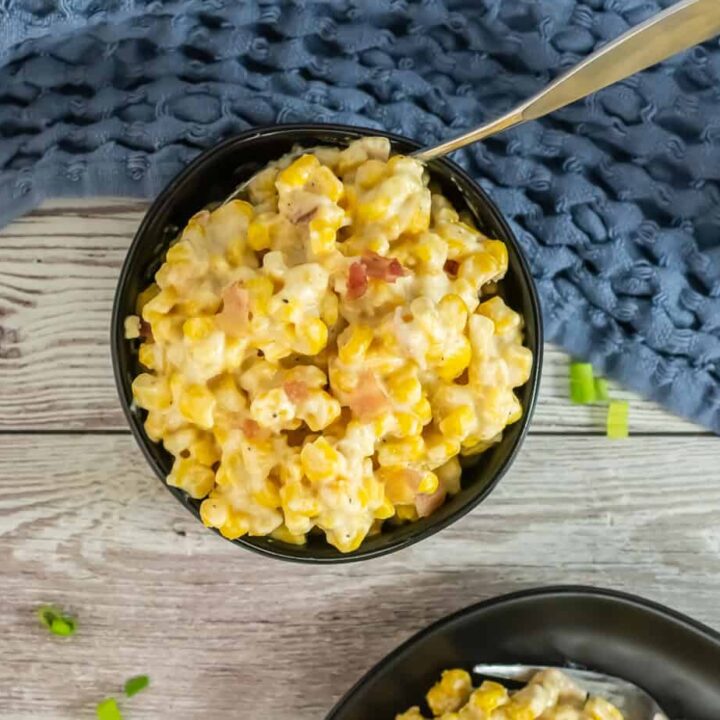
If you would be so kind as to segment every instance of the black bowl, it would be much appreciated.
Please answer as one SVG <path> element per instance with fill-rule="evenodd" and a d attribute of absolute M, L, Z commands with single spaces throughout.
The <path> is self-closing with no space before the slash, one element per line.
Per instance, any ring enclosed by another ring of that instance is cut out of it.
<path fill-rule="evenodd" d="M 488 600 L 446 617 L 416 634 L 375 666 L 341 699 L 325 720 L 364 720 L 368 718 L 390 718 L 414 705 L 424 706 L 424 695 L 445 669 L 459 667 L 471 672 L 476 663 L 547 665 L 585 668 L 626 679 L 647 691 L 671 718 L 692 718 L 696 720 L 718 720 L 720 705 L 720 635 L 697 622 L 660 605 L 632 595 L 587 587 L 566 586 L 535 589 Z"/>
<path fill-rule="evenodd" d="M 132 401 L 131 382 L 141 370 L 134 345 L 124 339 L 123 318 L 134 313 L 137 295 L 151 283 L 170 242 L 193 214 L 210 203 L 222 200 L 242 181 L 298 144 L 308 147 L 315 145 L 345 146 L 351 141 L 366 135 L 382 135 L 389 138 L 395 151 L 409 152 L 420 147 L 417 142 L 376 130 L 336 125 L 284 125 L 252 130 L 227 140 L 201 154 L 169 184 L 150 207 L 131 244 L 119 278 L 112 315 L 111 344 L 115 377 L 121 403 L 133 433 L 152 468 L 163 483 L 171 468 L 172 458 L 162 447 L 148 438 L 143 427 L 144 414 Z M 322 536 L 312 537 L 305 546 L 295 546 L 266 537 L 244 537 L 232 542 L 257 552 L 282 559 L 325 563 L 366 559 L 398 550 L 433 534 L 465 514 L 485 498 L 508 469 L 521 445 L 532 414 L 540 377 L 542 350 L 542 332 L 540 308 L 533 280 L 515 237 L 500 213 L 481 188 L 452 161 L 441 159 L 429 163 L 430 171 L 455 206 L 469 208 L 483 232 L 506 242 L 509 254 L 509 270 L 503 293 L 509 304 L 524 316 L 526 343 L 535 355 L 530 379 L 518 394 L 525 413 L 521 420 L 507 429 L 501 442 L 481 456 L 479 462 L 463 470 L 463 489 L 428 518 L 393 528 L 365 540 L 358 550 L 344 554 L 327 544 Z M 199 501 L 189 498 L 181 489 L 165 486 L 199 521 Z"/>

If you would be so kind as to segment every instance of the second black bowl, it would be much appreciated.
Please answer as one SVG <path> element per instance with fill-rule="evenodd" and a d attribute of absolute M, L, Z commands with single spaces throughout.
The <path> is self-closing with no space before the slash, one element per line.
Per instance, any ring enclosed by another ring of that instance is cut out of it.
<path fill-rule="evenodd" d="M 173 180 L 151 205 L 131 244 L 119 278 L 112 315 L 111 340 L 114 371 L 120 400 L 132 431 L 148 462 L 166 487 L 199 521 L 199 501 L 191 499 L 181 490 L 164 484 L 172 464 L 172 456 L 147 437 L 143 427 L 144 413 L 133 402 L 131 384 L 134 377 L 142 371 L 135 347 L 124 338 L 124 318 L 135 313 L 137 295 L 151 283 L 169 245 L 193 214 L 212 202 L 221 201 L 242 181 L 298 144 L 305 147 L 321 145 L 343 146 L 363 136 L 380 135 L 389 138 L 395 152 L 409 153 L 421 146 L 412 140 L 371 129 L 337 125 L 284 125 L 252 130 L 229 139 L 204 152 Z M 366 539 L 356 551 L 344 555 L 320 537 L 312 537 L 305 546 L 295 546 L 267 537 L 244 537 L 232 542 L 260 553 L 288 560 L 324 563 L 365 559 L 389 553 L 428 537 L 464 515 L 488 495 L 510 466 L 524 438 L 532 413 L 539 383 L 542 354 L 542 332 L 540 308 L 532 277 L 514 235 L 498 210 L 481 188 L 456 164 L 444 158 L 429 163 L 430 172 L 455 207 L 469 209 L 483 233 L 507 243 L 509 257 L 509 271 L 503 285 L 503 294 L 509 305 L 523 316 L 525 324 L 525 343 L 533 353 L 534 359 L 529 381 L 517 392 L 523 408 L 523 418 L 506 430 L 500 443 L 480 456 L 479 462 L 463 470 L 461 491 L 429 517 L 384 531 L 380 534 Z"/>

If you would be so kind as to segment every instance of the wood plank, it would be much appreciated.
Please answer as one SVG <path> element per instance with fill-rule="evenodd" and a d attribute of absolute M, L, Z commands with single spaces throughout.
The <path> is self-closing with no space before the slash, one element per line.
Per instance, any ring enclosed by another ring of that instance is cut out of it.
<path fill-rule="evenodd" d="M 125 677 L 147 671 L 153 687 L 127 703 L 129 718 L 147 720 L 171 716 L 176 720 L 216 717 L 317 720 L 362 673 L 411 634 L 445 614 L 490 596 L 538 585 L 582 582 L 639 593 L 720 629 L 720 484 L 717 477 L 717 441 L 713 438 L 639 438 L 611 446 L 599 437 L 531 437 L 511 472 L 484 504 L 452 527 L 410 549 L 370 562 L 322 568 L 271 561 L 237 548 L 204 530 L 152 477 L 131 439 L 125 436 L 26 436 L 0 437 L 0 585 L 2 589 L 0 703 L 7 720 L 90 718 L 96 700 L 117 691 Z M 49 637 L 33 617 L 35 607 L 53 601 L 79 614 L 78 636 L 68 640 Z"/>
<path fill-rule="evenodd" d="M 12 430 L 63 429 L 125 429 L 125 424 L 114 390 L 109 351 L 109 320 L 116 281 L 131 238 L 140 220 L 142 204 L 101 199 L 84 207 L 80 201 L 53 203 L 50 213 L 32 214 L 8 226 L 0 236 L 0 429 Z M 542 432 L 604 432 L 604 408 L 571 406 L 567 393 L 567 355 L 549 345 L 546 350 L 541 394 L 532 430 Z M 698 433 L 703 429 L 662 410 L 657 405 L 613 388 L 613 396 L 632 399 L 631 424 L 634 432 Z"/>

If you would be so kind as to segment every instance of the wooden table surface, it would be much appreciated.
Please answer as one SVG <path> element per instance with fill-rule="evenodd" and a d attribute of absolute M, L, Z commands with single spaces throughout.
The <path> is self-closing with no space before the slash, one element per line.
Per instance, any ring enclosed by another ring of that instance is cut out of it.
<path fill-rule="evenodd" d="M 114 391 L 109 348 L 110 310 L 118 271 L 145 204 L 124 200 L 51 202 L 0 232 L 0 716 L 5 720 L 76 720 L 93 717 L 96 701 L 118 691 L 125 677 L 149 673 L 153 687 L 126 703 L 126 719 L 135 720 L 218 718 L 315 720 L 322 718 L 347 687 L 400 642 L 435 619 L 486 597 L 543 584 L 580 583 L 631 591 L 668 605 L 720 629 L 720 446 L 716 437 L 615 387 L 615 396 L 630 398 L 632 437 L 623 443 L 605 439 L 601 408 L 571 406 L 567 396 L 567 356 L 548 345 L 541 391 L 529 437 L 515 465 L 486 502 L 455 525 L 416 546 L 381 559 L 331 567 L 303 566 L 264 559 L 235 547 L 203 529 L 157 482 L 128 432 Z M 34 618 L 37 605 L 54 602 L 78 614 L 80 630 L 69 640 L 49 636 Z"/>

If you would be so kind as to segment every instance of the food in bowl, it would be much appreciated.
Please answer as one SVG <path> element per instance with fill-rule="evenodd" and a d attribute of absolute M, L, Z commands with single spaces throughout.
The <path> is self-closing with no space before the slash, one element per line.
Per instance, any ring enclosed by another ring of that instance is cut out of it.
<path fill-rule="evenodd" d="M 523 416 L 515 391 L 530 375 L 533 353 L 523 345 L 523 318 L 504 303 L 499 285 L 508 268 L 506 244 L 486 237 L 433 186 L 422 164 L 409 157 L 391 154 L 386 138 L 362 138 L 344 149 L 321 147 L 290 153 L 254 176 L 247 187 L 247 200 L 236 199 L 195 214 L 169 249 L 152 285 L 139 295 L 136 315 L 125 319 L 126 338 L 139 341 L 139 362 L 147 369 L 132 382 L 134 402 L 146 410 L 145 433 L 175 457 L 167 482 L 199 500 L 202 521 L 230 539 L 248 535 L 269 535 L 287 543 L 304 544 L 310 532 L 323 532 L 328 542 L 344 553 L 357 549 L 367 535 L 380 532 L 384 522 L 402 523 L 429 516 L 460 488 L 460 458 L 479 454 L 499 441 L 506 426 Z"/>
<path fill-rule="evenodd" d="M 563 673 L 556 669 L 543 670 L 535 674 L 525 687 L 513 692 L 497 682 L 485 681 L 477 688 L 473 688 L 469 673 L 461 669 L 452 669 L 443 672 L 441 678 L 427 693 L 426 700 L 433 717 L 440 720 L 623 720 L 623 715 L 612 703 L 600 697 L 592 697 Z M 415 706 L 396 716 L 396 720 L 426 720 L 419 707 Z"/>

